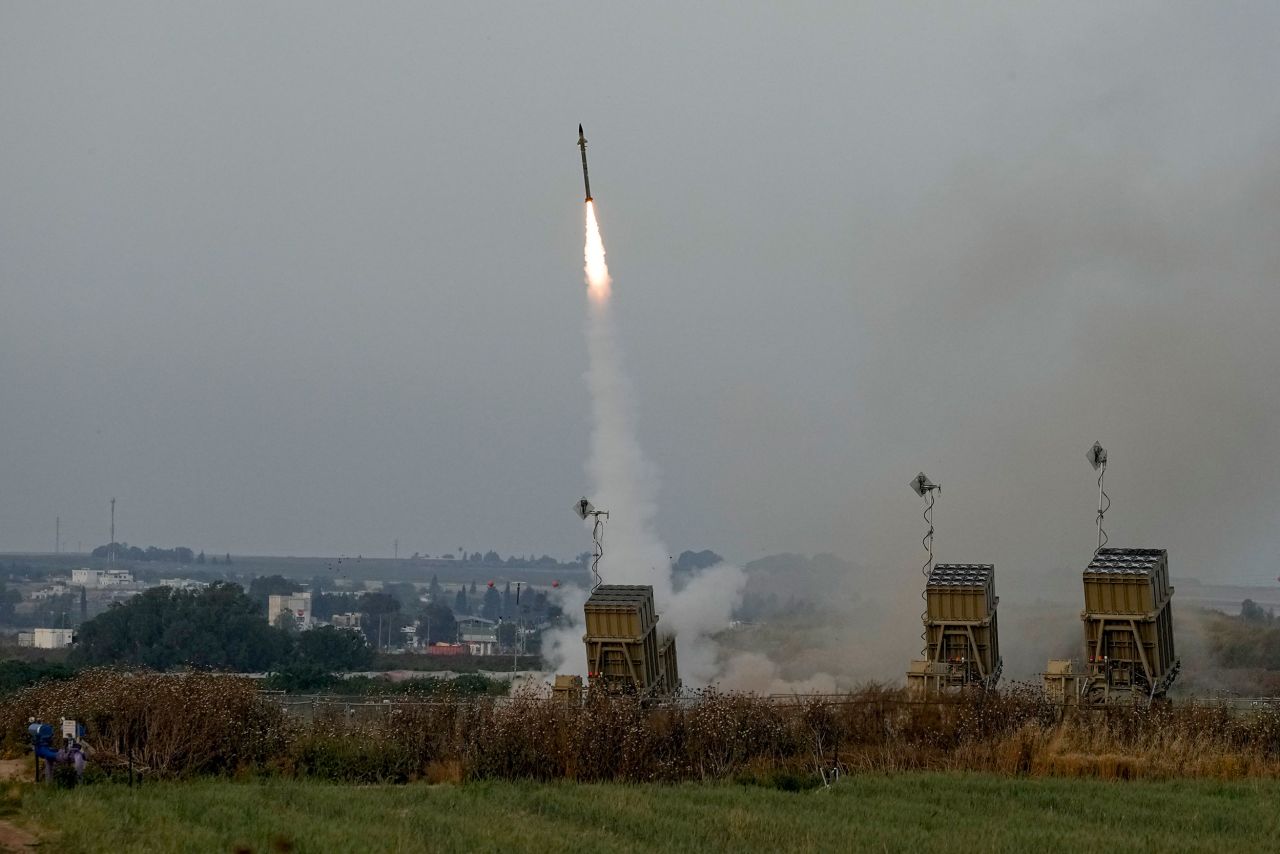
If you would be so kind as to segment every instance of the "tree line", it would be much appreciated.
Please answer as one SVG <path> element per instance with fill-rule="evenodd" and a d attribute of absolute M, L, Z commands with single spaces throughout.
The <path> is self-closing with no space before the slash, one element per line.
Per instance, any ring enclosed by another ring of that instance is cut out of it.
<path fill-rule="evenodd" d="M 292 666 L 311 666 L 327 670 L 356 670 L 372 661 L 372 651 L 360 635 L 326 626 L 292 634 L 267 622 L 263 609 L 235 583 L 215 583 L 200 591 L 184 591 L 161 587 L 149 589 L 81 624 L 71 655 L 73 665 L 131 665 L 163 670 L 183 668 L 261 672 Z"/>
<path fill-rule="evenodd" d="M 463 565 L 512 568 L 563 568 L 568 570 L 579 569 L 585 566 L 590 558 L 590 552 L 581 552 L 571 561 L 562 561 L 545 554 L 538 556 L 532 554 L 525 556 L 511 555 L 504 558 L 494 550 L 468 552 L 459 546 L 458 553 L 443 553 L 434 558 L 430 554 L 413 553 L 410 560 L 437 560 L 452 561 Z"/>

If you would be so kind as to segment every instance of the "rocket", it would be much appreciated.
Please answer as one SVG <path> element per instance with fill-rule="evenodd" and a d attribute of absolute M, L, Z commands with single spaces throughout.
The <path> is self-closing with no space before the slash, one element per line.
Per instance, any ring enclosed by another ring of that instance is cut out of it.
<path fill-rule="evenodd" d="M 587 141 L 585 138 L 582 125 L 580 123 L 578 145 L 581 151 L 582 165 L 583 169 L 585 192 L 585 202 L 592 202 L 592 197 L 589 184 L 586 150 Z"/>

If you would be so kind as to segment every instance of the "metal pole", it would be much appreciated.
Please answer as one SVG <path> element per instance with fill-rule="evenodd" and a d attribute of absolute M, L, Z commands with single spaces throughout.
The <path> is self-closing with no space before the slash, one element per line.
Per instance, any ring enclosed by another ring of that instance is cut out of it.
<path fill-rule="evenodd" d="M 1109 510 L 1110 500 L 1104 489 L 1104 482 L 1106 466 L 1105 461 L 1101 463 L 1098 481 L 1099 493 L 1097 517 L 1098 539 L 1095 554 L 1105 545 L 1108 540 L 1103 527 L 1105 513 Z"/>
<path fill-rule="evenodd" d="M 1102 545 L 1102 527 L 1103 517 L 1102 513 L 1103 501 L 1103 480 L 1105 473 L 1105 468 L 1100 473 L 1098 484 L 1099 489 L 1098 506 L 1098 516 L 1097 520 L 1098 534 L 1096 551 L 1100 549 Z"/>
<path fill-rule="evenodd" d="M 927 586 L 930 572 L 934 564 L 934 552 L 933 548 L 935 533 L 933 518 L 935 499 L 932 488 L 925 490 L 923 497 L 924 503 L 923 518 L 927 526 L 927 531 L 921 542 L 927 553 L 926 558 L 921 570 L 925 583 L 921 593 L 921 598 L 924 603 L 924 609 L 921 614 L 922 626 L 922 657 L 928 660 L 932 660 L 929 654 L 930 648 L 928 621 L 928 603 Z"/>

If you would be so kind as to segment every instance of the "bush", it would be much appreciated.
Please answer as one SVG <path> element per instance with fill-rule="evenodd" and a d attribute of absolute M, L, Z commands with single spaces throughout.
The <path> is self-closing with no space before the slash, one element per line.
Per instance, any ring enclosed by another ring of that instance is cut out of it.
<path fill-rule="evenodd" d="M 289 693 L 319 692 L 333 690 L 342 680 L 330 673 L 328 669 L 312 664 L 293 664 L 271 675 L 264 681 L 263 687 L 269 690 L 283 691 Z"/>
<path fill-rule="evenodd" d="M 554 701 L 525 690 L 510 697 L 491 697 L 489 684 L 429 680 L 407 683 L 418 693 L 377 695 L 381 700 L 321 700 L 305 705 L 305 718 L 286 718 L 278 699 L 261 695 L 248 679 L 197 674 L 181 676 L 89 670 L 65 681 L 45 681 L 0 702 L 0 720 L 10 749 L 24 752 L 27 717 L 50 721 L 73 716 L 84 724 L 91 768 L 120 769 L 129 753 L 148 777 L 278 774 L 354 782 L 404 782 L 413 780 L 510 779 L 640 782 L 724 779 L 796 792 L 821 784 L 824 774 L 915 770 L 968 770 L 1023 775 L 1089 776 L 1114 778 L 1280 776 L 1280 709 L 1269 706 L 1246 712 L 1196 705 L 1075 709 L 1052 705 L 1034 688 L 922 698 L 874 686 L 842 696 L 801 698 L 780 702 L 753 695 L 710 692 L 664 705 L 590 691 L 580 702 Z"/>
<path fill-rule="evenodd" d="M 70 679 L 77 672 L 75 668 L 65 663 L 55 662 L 26 661 L 15 659 L 8 659 L 0 663 L 0 693 L 8 693 L 31 685 L 45 679 L 52 680 Z"/>
<path fill-rule="evenodd" d="M 205 674 L 168 675 L 149 673 L 131 674 L 92 668 L 64 681 L 46 681 L 21 691 L 0 703 L 0 721 L 6 746 L 11 752 L 30 751 L 25 737 L 29 718 L 55 723 L 62 718 L 76 718 L 85 728 L 84 743 L 91 762 L 108 767 L 123 767 L 131 755 L 136 768 L 158 777 L 232 773 L 239 765 L 258 765 L 283 752 L 289 740 L 291 725 L 280 706 L 261 697 L 251 679 Z"/>

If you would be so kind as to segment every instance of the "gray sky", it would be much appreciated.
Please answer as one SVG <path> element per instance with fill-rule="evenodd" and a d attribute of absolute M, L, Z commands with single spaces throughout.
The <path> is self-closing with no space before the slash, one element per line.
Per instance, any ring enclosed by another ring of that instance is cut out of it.
<path fill-rule="evenodd" d="M 581 188 L 575 130 L 583 121 L 643 444 L 662 477 L 660 533 L 675 548 L 711 546 L 740 561 L 780 550 L 833 552 L 882 567 L 918 563 L 919 515 L 907 481 L 921 468 L 941 484 L 939 558 L 996 562 L 1004 584 L 1082 562 L 1093 545 L 1094 480 L 1083 453 L 1096 438 L 1110 448 L 1111 544 L 1169 547 L 1175 575 L 1266 579 L 1277 575 L 1280 321 L 1280 11 L 1273 4 L 829 5 L 669 4 L 4 4 L 0 21 L 0 549 L 50 549 L 58 513 L 70 544 L 105 542 L 108 497 L 118 497 L 120 539 L 239 553 L 382 553 L 481 548 L 572 555 L 588 540 L 568 508 L 588 483 Z"/>

